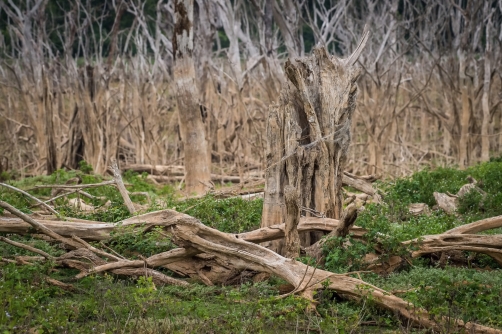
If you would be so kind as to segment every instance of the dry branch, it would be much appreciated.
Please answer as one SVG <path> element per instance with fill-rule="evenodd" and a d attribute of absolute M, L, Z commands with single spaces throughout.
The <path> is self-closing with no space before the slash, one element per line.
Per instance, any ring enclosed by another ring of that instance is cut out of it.
<path fill-rule="evenodd" d="M 132 164 L 130 165 L 126 165 L 122 170 L 130 170 L 134 172 L 141 173 L 145 172 L 151 175 L 177 176 L 184 176 L 184 166 L 170 165 L 171 166 L 161 165 L 139 164 Z"/>
<path fill-rule="evenodd" d="M 49 205 L 30 194 L 22 190 L 7 184 L 1 183 L 0 182 L 0 186 L 2 186 L 10 189 L 20 193 L 35 201 L 40 205 L 41 205 L 51 212 L 52 213 L 57 216 L 60 214 L 51 207 Z"/>
<path fill-rule="evenodd" d="M 132 261 L 123 259 L 103 251 L 92 246 L 83 240 L 73 235 L 71 239 L 63 237 L 3 201 L 0 201 L 0 206 L 22 219 L 36 229 L 56 240 L 77 249 L 58 258 L 54 258 L 45 252 L 23 244 L 15 242 L 0 236 L 0 240 L 21 248 L 40 254 L 46 258 L 54 260 L 58 263 L 82 270 L 76 278 L 81 278 L 90 273 L 108 270 L 117 274 L 133 276 L 151 276 L 156 283 L 180 285 L 181 286 L 188 286 L 187 282 L 181 281 L 165 275 L 152 269 L 147 267 L 150 264 L 145 260 Z M 158 254 L 151 260 L 151 264 L 155 266 L 163 265 L 178 261 L 181 258 L 197 253 L 192 250 L 187 252 L 183 249 L 176 249 L 170 252 Z M 71 261 L 73 257 L 90 259 L 92 263 L 87 263 L 76 260 Z M 107 264 L 98 256 L 102 256 L 115 262 Z M 95 267 L 101 265 L 102 270 L 95 270 Z M 145 268 L 140 269 L 136 268 L 142 266 Z M 155 216 L 149 216 L 155 218 Z"/>
<path fill-rule="evenodd" d="M 61 185 L 57 184 L 49 185 L 38 185 L 28 189 L 28 191 L 40 189 L 45 189 L 49 188 L 58 189 L 80 189 L 91 188 L 109 185 L 115 185 L 115 181 L 113 180 L 108 180 L 110 181 L 105 181 L 100 183 L 94 184 L 89 184 L 69 185 Z"/>
<path fill-rule="evenodd" d="M 439 235 L 434 235 L 424 236 L 417 239 L 408 241 L 403 243 L 405 245 L 415 244 L 419 246 L 418 250 L 412 252 L 412 257 L 418 257 L 425 254 L 448 251 L 455 250 L 471 251 L 488 255 L 495 259 L 502 266 L 502 235 L 486 235 L 460 234 L 444 233 Z"/>
<path fill-rule="evenodd" d="M 488 230 L 502 227 L 502 216 L 493 217 L 477 221 L 472 223 L 459 226 L 443 233 L 444 234 L 472 234 L 477 233 Z"/>
<path fill-rule="evenodd" d="M 359 231 L 360 228 L 352 226 L 357 218 L 357 209 L 354 204 L 350 204 L 344 211 L 342 217 L 337 226 L 333 228 L 331 232 L 325 237 L 306 249 L 306 254 L 314 258 L 319 262 L 323 261 L 322 260 L 322 247 L 328 238 L 333 237 L 344 237 L 350 233 L 352 233 L 354 237 L 362 237 L 362 234 L 355 233 L 353 232 L 365 233 L 365 230 Z"/>
<path fill-rule="evenodd" d="M 70 239 L 63 237 L 36 221 L 34 219 L 18 210 L 6 202 L 0 201 L 0 206 L 14 215 L 20 218 L 30 225 L 38 231 L 52 238 L 77 249 L 81 247 L 82 245 Z"/>
<path fill-rule="evenodd" d="M 36 253 L 41 255 L 47 259 L 53 259 L 53 257 L 49 254 L 43 251 L 25 244 L 13 241 L 9 239 L 2 236 L 0 236 L 0 240 L 13 246 L 27 250 L 31 252 Z"/>
<path fill-rule="evenodd" d="M 344 186 L 349 186 L 371 196 L 373 196 L 378 200 L 379 200 L 379 196 L 376 191 L 370 183 L 362 179 L 354 178 L 344 173 L 342 180 Z"/>
<path fill-rule="evenodd" d="M 131 214 L 135 214 L 136 210 L 129 196 L 129 194 L 122 180 L 122 178 L 115 158 L 112 158 L 111 161 L 112 162 L 111 167 L 112 170 L 115 183 L 117 186 L 126 206 Z"/>
<path fill-rule="evenodd" d="M 170 176 L 154 175 L 150 175 L 146 178 L 162 183 L 175 182 L 180 182 L 184 180 L 184 176 Z M 211 174 L 211 181 L 216 182 L 223 182 L 240 183 L 244 181 L 238 176 L 230 176 L 214 174 Z M 252 179 L 257 179 L 255 178 L 249 178 Z"/>

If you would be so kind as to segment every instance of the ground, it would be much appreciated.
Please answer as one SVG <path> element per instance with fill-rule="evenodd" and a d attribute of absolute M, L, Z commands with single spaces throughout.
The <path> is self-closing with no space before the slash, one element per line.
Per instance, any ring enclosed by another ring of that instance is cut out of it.
<path fill-rule="evenodd" d="M 277 298 L 288 287 L 283 280 L 273 277 L 259 284 L 245 278 L 238 285 L 209 287 L 189 279 L 191 287 L 155 286 L 149 278 L 135 279 L 110 275 L 92 275 L 75 281 L 76 270 L 58 267 L 46 261 L 25 266 L 13 260 L 18 256 L 35 254 L 3 243 L 0 250 L 0 332 L 5 333 L 214 333 L 276 333 L 421 332 L 421 328 L 414 328 L 400 321 L 396 315 L 376 307 L 371 299 L 346 301 L 331 291 L 319 291 L 315 296 L 317 303 L 316 311 L 307 311 L 308 302 L 296 296 Z M 502 329 L 502 314 L 499 310 L 502 300 L 502 268 L 488 256 L 465 252 L 444 255 L 438 254 L 412 259 L 390 274 L 380 275 L 367 271 L 361 258 L 379 242 L 385 256 L 410 254 L 411 249 L 402 246 L 401 242 L 427 235 L 440 233 L 459 225 L 502 214 L 502 159 L 494 159 L 462 171 L 454 168 L 425 170 L 403 179 L 381 181 L 376 185 L 382 191 L 383 203 L 369 204 L 361 211 L 355 224 L 370 230 L 363 241 L 350 238 L 328 240 L 325 244 L 323 269 L 341 273 L 357 272 L 353 275 L 427 309 L 434 317 L 456 318 Z M 226 232 L 238 233 L 259 228 L 263 201 L 237 198 L 219 200 L 210 195 L 199 199 L 181 200 L 171 186 L 158 187 L 148 183 L 144 176 L 126 172 L 124 177 L 130 192 L 149 192 L 152 202 L 140 195 L 133 197 L 134 202 L 142 203 L 147 211 L 169 208 L 197 217 L 205 224 Z M 117 234 L 105 245 L 129 259 L 145 257 L 176 247 L 161 231 L 153 230 L 144 234 L 128 231 Z M 82 212 L 61 199 L 56 208 L 63 216 L 115 222 L 130 216 L 118 192 L 112 187 L 102 187 L 88 190 L 91 195 L 106 197 L 88 202 L 98 207 L 110 199 L 111 205 L 92 212 Z M 75 177 L 83 183 L 95 183 L 104 180 L 83 165 L 80 171 L 57 171 L 54 175 L 6 181 L 25 190 L 41 184 L 65 183 Z M 457 214 L 450 215 L 435 206 L 433 191 L 456 193 L 465 182 L 468 175 L 475 178 L 487 195 L 472 192 L 461 200 Z M 5 234 L 9 239 L 24 242 L 55 256 L 65 252 L 59 246 L 28 236 Z M 1 187 L 0 198 L 27 213 L 36 210 L 27 198 Z M 407 210 L 410 203 L 426 203 L 431 209 L 430 214 L 413 215 Z M 48 277 L 71 285 L 71 289 L 58 287 L 49 283 Z M 51 189 L 30 190 L 37 197 L 50 196 Z M 496 229 L 485 233 L 502 234 L 502 229 Z M 451 332 L 446 321 L 442 332 Z M 304 262 L 311 262 L 310 258 L 299 258 Z M 164 274 L 175 275 L 165 270 Z"/>

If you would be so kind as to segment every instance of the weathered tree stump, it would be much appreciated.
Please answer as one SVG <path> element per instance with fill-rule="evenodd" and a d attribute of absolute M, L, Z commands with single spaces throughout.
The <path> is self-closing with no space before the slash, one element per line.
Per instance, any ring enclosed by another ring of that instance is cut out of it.
<path fill-rule="evenodd" d="M 269 106 L 269 120 L 267 130 L 267 163 L 265 187 L 265 197 L 262 221 L 262 227 L 278 224 L 294 225 L 299 219 L 299 215 L 324 217 L 338 219 L 341 215 L 343 199 L 341 193 L 343 170 L 351 137 L 350 129 L 352 116 L 355 106 L 357 87 L 355 83 L 361 71 L 354 65 L 370 35 L 366 31 L 361 41 L 353 54 L 348 59 L 340 59 L 329 55 L 324 47 L 316 47 L 311 56 L 287 60 L 284 70 L 289 80 L 281 93 L 279 103 Z M 297 202 L 298 208 L 286 199 L 286 188 L 293 195 L 291 188 L 295 188 L 299 197 Z M 310 235 L 305 235 L 302 241 L 306 245 L 316 240 L 310 240 Z M 279 245 L 269 247 L 280 251 Z M 288 256 L 291 251 L 288 246 Z"/>

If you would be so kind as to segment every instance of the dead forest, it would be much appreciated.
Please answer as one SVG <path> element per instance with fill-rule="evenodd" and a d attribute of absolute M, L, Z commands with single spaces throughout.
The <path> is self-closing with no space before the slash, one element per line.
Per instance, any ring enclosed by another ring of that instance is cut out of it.
<path fill-rule="evenodd" d="M 193 59 L 195 71 L 194 100 L 201 110 L 204 139 L 212 174 L 249 179 L 266 167 L 266 130 L 269 104 L 275 103 L 287 79 L 283 64 L 288 58 L 301 57 L 311 53 L 313 46 L 323 46 L 330 54 L 345 57 L 354 51 L 366 23 L 372 35 L 357 62 L 362 71 L 358 83 L 358 99 L 351 125 L 352 138 L 345 169 L 354 174 L 402 176 L 424 167 L 453 164 L 468 166 L 502 151 L 500 19 L 502 4 L 498 1 L 309 1 L 194 1 Z M 0 46 L 1 56 L 0 77 L 2 170 L 18 170 L 21 175 L 40 175 L 63 167 L 76 168 L 79 160 L 85 160 L 99 173 L 105 172 L 114 156 L 122 166 L 139 165 L 184 166 L 185 154 L 182 137 L 186 120 L 177 107 L 173 41 L 175 18 L 173 1 L 158 1 L 151 12 L 145 13 L 145 1 L 106 1 L 99 6 L 90 1 L 74 1 L 57 21 L 47 1 L 29 1 L 19 8 L 14 1 L 3 1 L 0 9 L 4 26 Z M 109 32 L 103 29 L 104 12 L 114 21 Z M 121 19 L 132 16 L 130 27 L 121 28 Z"/>
<path fill-rule="evenodd" d="M 252 277 L 258 281 L 278 276 L 292 287 L 278 299 L 297 294 L 308 301 L 309 312 L 315 312 L 317 291 L 332 290 L 344 299 L 359 301 L 369 296 L 376 306 L 393 312 L 405 323 L 439 333 L 448 325 L 449 332 L 498 333 L 502 330 L 459 319 L 434 318 L 427 310 L 348 273 L 334 273 L 322 268 L 327 256 L 322 252 L 329 237 L 363 240 L 370 231 L 354 224 L 366 204 L 380 204 L 386 194 L 373 183 L 376 179 L 393 180 L 427 168 L 457 166 L 461 171 L 502 153 L 502 1 L 449 0 L 299 0 L 75 0 L 0 0 L 0 183 L 6 175 L 15 180 L 53 174 L 59 170 L 76 171 L 84 164 L 106 179 L 94 184 L 36 185 L 28 190 L 51 189 L 50 198 L 41 197 L 6 182 L 0 187 L 27 197 L 36 208 L 30 214 L 0 199 L 0 241 L 39 255 L 2 260 L 27 266 L 39 260 L 79 271 L 74 280 L 105 273 L 136 277 L 151 277 L 156 285 L 190 286 L 186 276 L 208 286 L 236 284 L 236 277 Z M 130 192 L 122 177 L 124 170 L 145 174 L 144 179 L 156 186 L 171 183 L 184 198 L 263 197 L 261 228 L 236 234 L 222 232 L 175 208 L 152 211 L 130 199 L 141 195 L 154 204 L 147 192 Z M 450 228 L 443 232 L 400 241 L 399 246 L 412 248 L 410 254 L 385 256 L 385 234 L 376 235 L 374 249 L 364 257 L 365 271 L 388 275 L 414 259 L 440 253 L 441 260 L 451 252 L 468 252 L 485 255 L 502 267 L 502 235 L 482 233 L 502 227 L 501 215 Z M 69 201 L 81 210 L 95 210 L 90 201 L 103 200 L 87 191 L 105 186 L 117 189 L 130 217 L 113 223 L 62 216 L 55 200 L 78 195 Z M 177 247 L 149 256 L 126 257 L 105 245 L 121 227 L 132 228 L 139 234 L 156 230 Z M 456 194 L 433 192 L 438 209 L 456 218 L 460 199 L 471 191 L 484 198 L 483 182 L 470 177 Z M 61 245 L 64 254 L 55 256 L 22 242 L 10 240 L 12 235 L 27 235 Z M 430 210 L 421 202 L 407 212 L 416 216 Z M 297 261 L 303 255 L 315 260 L 315 265 Z M 52 280 L 51 284 L 67 289 L 67 283 Z"/>

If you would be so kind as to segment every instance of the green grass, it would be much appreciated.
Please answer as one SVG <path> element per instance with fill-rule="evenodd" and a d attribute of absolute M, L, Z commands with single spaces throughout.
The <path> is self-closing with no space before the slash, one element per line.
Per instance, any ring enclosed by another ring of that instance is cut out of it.
<path fill-rule="evenodd" d="M 92 275 L 80 280 L 73 280 L 78 271 L 55 267 L 49 263 L 24 266 L 4 262 L 0 267 L 0 334 L 34 331 L 41 333 L 260 333 L 308 333 L 312 332 L 343 333 L 420 331 L 400 322 L 394 313 L 382 310 L 370 299 L 359 301 L 345 301 L 332 291 L 320 290 L 315 297 L 318 302 L 317 313 L 306 312 L 306 301 L 296 297 L 276 299 L 283 281 L 277 277 L 261 283 L 247 282 L 239 286 L 223 287 L 206 287 L 194 282 L 189 288 L 164 286 L 155 288 L 149 279 L 141 278 L 137 280 L 108 274 Z M 426 235 L 441 233 L 451 228 L 483 218 L 502 214 L 502 161 L 495 160 L 460 171 L 452 168 L 421 171 L 407 178 L 378 184 L 383 193 L 383 203 L 367 205 L 355 222 L 369 231 L 362 241 L 350 237 L 327 240 L 324 249 L 326 261 L 322 268 L 336 273 L 365 269 L 362 258 L 377 245 L 383 252 L 382 261 L 392 255 L 408 256 L 412 249 L 402 246 L 401 242 Z M 502 270 L 490 257 L 464 252 L 466 263 L 448 262 L 441 264 L 432 256 L 412 260 L 390 275 L 360 274 L 363 280 L 387 290 L 407 290 L 401 297 L 426 309 L 437 319 L 444 316 L 502 328 L 502 317 L 498 307 L 502 302 Z M 263 200 L 246 201 L 239 198 L 219 200 L 209 195 L 200 199 L 182 200 L 169 185 L 161 188 L 148 183 L 145 175 L 127 172 L 123 177 L 130 192 L 148 192 L 153 202 L 146 211 L 169 208 L 194 216 L 207 225 L 225 232 L 238 233 L 259 228 Z M 131 259 L 145 257 L 177 247 L 157 228 L 142 234 L 138 230 L 119 228 L 106 245 Z M 114 186 L 87 189 L 92 195 L 104 197 L 112 202 L 109 207 L 101 207 L 105 200 L 96 200 L 89 203 L 99 207 L 95 212 L 81 212 L 68 205 L 65 200 L 58 200 L 56 209 L 64 216 L 111 222 L 116 222 L 131 216 Z M 465 182 L 468 174 L 477 179 L 486 197 L 473 192 L 461 199 L 458 215 L 449 215 L 434 207 L 433 191 L 456 193 Z M 7 182 L 24 189 L 43 184 L 66 183 L 69 179 L 78 178 L 84 183 L 97 183 L 107 179 L 94 173 L 83 163 L 79 171 L 58 171 L 52 175 Z M 10 239 L 23 242 L 57 256 L 66 252 L 57 245 L 27 236 L 8 235 Z M 8 189 L 0 188 L 0 198 L 28 213 L 34 210 L 31 201 Z M 29 252 L 3 243 L 0 248 L 0 256 L 6 258 L 22 255 L 34 255 Z M 408 204 L 426 202 L 432 209 L 429 215 L 412 216 L 408 211 Z M 76 289 L 69 292 L 46 283 L 47 276 L 71 284 Z M 51 197 L 51 189 L 29 191 L 37 197 Z M 135 201 L 147 204 L 145 197 L 136 197 Z M 442 332 L 452 332 L 446 323 Z M 500 229 L 485 233 L 502 233 Z"/>
<path fill-rule="evenodd" d="M 67 270 L 56 273 L 50 273 L 51 265 L 31 266 L 19 266 L 9 264 L 2 267 L 2 275 L 0 279 L 0 304 L 3 310 L 0 314 L 0 330 L 4 333 L 26 332 L 35 329 L 40 333 L 119 333 L 123 332 L 134 333 L 276 333 L 284 333 L 293 332 L 299 328 L 302 333 L 307 328 L 334 332 L 357 323 L 357 312 L 353 311 L 352 319 L 324 322 L 320 316 L 305 312 L 307 302 L 303 299 L 293 296 L 277 300 L 277 289 L 268 283 L 246 284 L 235 287 L 208 287 L 195 284 L 187 288 L 182 288 L 169 286 L 155 288 L 149 279 L 141 278 L 137 281 L 116 278 L 109 275 L 87 277 L 74 283 L 76 291 L 68 292 L 47 284 L 43 278 L 49 275 L 60 280 L 68 280 L 76 271 Z"/>

